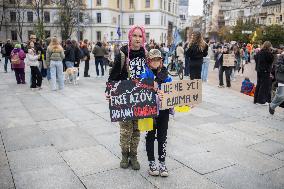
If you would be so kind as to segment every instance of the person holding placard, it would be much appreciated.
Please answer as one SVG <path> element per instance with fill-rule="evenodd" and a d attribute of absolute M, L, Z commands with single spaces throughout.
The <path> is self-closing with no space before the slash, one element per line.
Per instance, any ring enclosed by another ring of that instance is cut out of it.
<path fill-rule="evenodd" d="M 153 176 L 157 176 L 159 175 L 163 177 L 168 177 L 168 171 L 165 163 L 166 151 L 167 137 L 167 133 L 169 117 L 169 109 L 164 110 L 160 110 L 158 116 L 154 120 L 154 128 L 152 131 L 148 131 L 146 135 L 146 148 L 149 164 L 149 174 Z M 148 58 L 148 63 L 145 68 L 145 72 L 141 74 L 140 78 L 153 79 L 158 86 L 157 91 L 160 101 L 163 97 L 163 93 L 160 89 L 162 83 L 172 82 L 172 78 L 168 76 L 167 68 L 163 66 L 161 52 L 157 49 L 151 49 L 148 55 L 149 59 Z M 157 132 L 158 150 L 159 169 L 157 168 L 155 160 L 154 151 L 154 144 L 156 132 Z"/>
<path fill-rule="evenodd" d="M 226 80 L 226 84 L 229 89 L 231 86 L 230 76 L 231 74 L 231 67 L 229 66 L 225 66 L 223 65 L 224 61 L 224 54 L 229 54 L 228 48 L 225 45 L 222 53 L 222 48 L 223 47 L 219 46 L 216 55 L 216 60 L 214 68 L 219 68 L 219 88 L 224 88 L 223 75 L 224 71 L 225 72 Z"/>
<path fill-rule="evenodd" d="M 146 51 L 145 46 L 146 38 L 145 29 L 140 26 L 135 25 L 130 28 L 128 35 L 129 44 L 125 46 L 121 47 L 120 52 L 115 57 L 112 69 L 110 73 L 108 81 L 118 81 L 130 79 L 138 79 L 144 71 L 146 62 Z M 138 129 L 138 120 L 132 120 L 130 121 L 125 121 L 119 122 L 120 128 L 120 143 L 122 154 L 122 159 L 120 163 L 120 167 L 125 169 L 129 167 L 130 163 L 134 170 L 140 170 L 140 165 L 137 158 L 137 150 L 140 139 L 140 132 Z M 110 95 L 106 94 L 107 101 L 110 99 Z"/>

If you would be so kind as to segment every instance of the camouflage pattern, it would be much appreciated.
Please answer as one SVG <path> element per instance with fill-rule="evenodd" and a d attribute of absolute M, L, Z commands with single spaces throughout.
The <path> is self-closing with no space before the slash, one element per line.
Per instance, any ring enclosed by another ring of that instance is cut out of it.
<path fill-rule="evenodd" d="M 130 153 L 133 155 L 137 155 L 137 149 L 139 144 L 140 138 L 140 132 L 138 129 L 138 122 L 137 120 L 133 120 L 131 121 L 127 121 L 119 122 L 120 128 L 120 144 L 122 152 L 123 153 Z"/>

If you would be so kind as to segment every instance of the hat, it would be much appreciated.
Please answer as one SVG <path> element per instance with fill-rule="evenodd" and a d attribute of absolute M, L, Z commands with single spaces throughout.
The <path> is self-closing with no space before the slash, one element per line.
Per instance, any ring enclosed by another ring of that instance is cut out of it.
<path fill-rule="evenodd" d="M 149 59 L 158 58 L 162 58 L 161 52 L 157 49 L 151 49 L 148 54 L 149 58 Z"/>
<path fill-rule="evenodd" d="M 20 47 L 21 49 L 21 44 L 17 43 L 19 44 L 15 44 L 15 48 L 19 49 Z"/>

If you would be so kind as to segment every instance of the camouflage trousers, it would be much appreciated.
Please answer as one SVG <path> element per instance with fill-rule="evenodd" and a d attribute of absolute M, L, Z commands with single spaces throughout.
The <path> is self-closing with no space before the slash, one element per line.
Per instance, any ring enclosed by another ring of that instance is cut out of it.
<path fill-rule="evenodd" d="M 120 144 L 122 152 L 123 153 L 127 153 L 129 152 L 133 154 L 133 155 L 137 155 L 137 150 L 140 139 L 140 132 L 138 129 L 138 121 L 136 120 L 132 120 L 134 121 L 127 121 L 119 122 L 120 128 Z"/>

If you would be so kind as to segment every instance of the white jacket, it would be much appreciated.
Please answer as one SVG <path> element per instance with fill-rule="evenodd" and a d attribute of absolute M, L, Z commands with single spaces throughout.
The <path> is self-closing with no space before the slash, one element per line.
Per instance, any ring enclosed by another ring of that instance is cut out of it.
<path fill-rule="evenodd" d="M 26 61 L 25 61 L 28 66 L 35 66 L 39 67 L 38 57 L 39 59 L 38 55 L 34 55 L 29 53 L 27 53 L 26 57 Z"/>
<path fill-rule="evenodd" d="M 184 57 L 185 59 L 184 54 L 184 49 L 180 46 L 179 45 L 176 49 L 176 55 L 178 56 L 178 60 L 182 61 L 183 63 L 184 61 Z"/>

